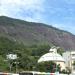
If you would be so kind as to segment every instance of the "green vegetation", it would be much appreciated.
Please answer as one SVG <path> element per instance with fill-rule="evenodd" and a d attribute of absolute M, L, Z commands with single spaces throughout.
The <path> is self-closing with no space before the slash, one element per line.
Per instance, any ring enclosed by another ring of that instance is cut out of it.
<path fill-rule="evenodd" d="M 61 67 L 59 66 L 61 65 L 56 65 L 56 63 L 55 63 L 51 61 L 52 62 L 43 62 L 39 64 L 38 65 L 40 71 L 51 72 L 55 73 L 53 72 L 58 71 L 60 72 Z"/>
<path fill-rule="evenodd" d="M 13 42 L 12 40 L 2 37 L 0 39 L 0 71 L 4 71 L 9 72 L 10 62 L 12 65 L 11 71 L 14 72 L 15 72 L 16 66 L 15 61 L 20 63 L 17 64 L 17 69 L 18 71 L 29 70 L 45 71 L 49 71 L 50 72 L 55 71 L 55 68 L 53 71 L 54 65 L 57 65 L 53 62 L 47 62 L 38 64 L 37 62 L 40 57 L 41 56 L 46 53 L 49 52 L 50 46 L 51 45 L 45 44 L 39 45 L 25 46 L 24 44 L 16 42 Z M 10 53 L 15 54 L 17 54 L 18 58 L 17 60 L 7 60 L 6 55 L 8 54 L 12 54 Z M 60 70 L 60 65 L 58 65 L 58 70 Z M 60 54 L 61 52 L 63 50 L 60 50 Z"/>
<path fill-rule="evenodd" d="M 11 39 L 20 43 L 22 43 L 27 46 L 27 45 L 30 46 L 28 45 L 33 45 L 38 44 L 36 45 L 43 44 L 47 44 L 52 45 L 59 46 L 64 49 L 66 50 L 75 49 L 75 35 L 74 35 L 70 33 L 56 28 L 51 26 L 52 25 L 48 25 L 41 23 L 28 22 L 23 20 L 16 19 L 4 16 L 0 16 L 0 38 L 1 36 L 4 37 L 8 37 L 6 38 Z"/>
<path fill-rule="evenodd" d="M 50 47 L 53 46 L 53 45 L 62 47 L 63 49 L 58 49 L 58 53 L 62 55 L 63 50 L 64 49 L 70 48 L 69 49 L 71 48 L 71 45 L 73 49 L 73 45 L 75 47 L 73 44 L 75 43 L 75 42 L 68 38 L 68 37 L 72 37 L 73 39 L 72 34 L 66 32 L 58 29 L 51 26 L 40 23 L 27 22 L 22 20 L 14 19 L 7 17 L 4 16 L 0 17 L 0 71 L 5 71 L 9 72 L 10 70 L 10 68 L 9 67 L 11 62 L 12 66 L 11 71 L 15 73 L 16 67 L 15 61 L 20 63 L 17 64 L 17 69 L 18 71 L 29 70 L 30 70 L 47 71 L 52 72 L 53 66 L 54 64 L 57 65 L 53 62 L 48 62 L 41 64 L 43 63 L 38 64 L 37 62 L 40 57 L 41 56 L 46 53 L 49 52 Z M 7 61 L 6 55 L 8 55 L 9 54 L 17 54 L 18 58 L 17 60 L 12 60 L 14 61 L 9 60 Z M 48 63 L 50 64 L 47 69 L 46 65 L 48 65 Z M 66 39 L 67 36 L 67 41 Z M 49 67 L 50 66 L 52 67 Z"/>
<path fill-rule="evenodd" d="M 10 53 L 15 54 L 17 54 L 18 58 L 17 60 L 13 60 L 11 63 L 13 62 L 12 67 L 12 71 L 14 71 L 14 67 L 17 65 L 14 63 L 15 61 L 19 62 L 18 65 L 18 70 L 33 70 L 38 67 L 35 66 L 37 65 L 37 61 L 41 55 L 42 55 L 48 52 L 48 51 L 50 47 L 49 45 L 40 45 L 36 46 L 38 45 L 34 45 L 27 47 L 29 46 L 24 46 L 22 43 L 20 44 L 16 42 L 13 42 L 13 41 L 3 37 L 1 37 L 0 40 L 0 71 L 9 71 L 9 61 L 5 61 L 7 60 L 6 55 L 8 54 L 12 54 Z"/>

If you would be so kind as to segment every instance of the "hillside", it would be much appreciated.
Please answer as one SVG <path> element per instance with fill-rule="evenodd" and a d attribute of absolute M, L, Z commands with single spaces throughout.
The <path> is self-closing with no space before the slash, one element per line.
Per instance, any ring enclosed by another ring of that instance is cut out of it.
<path fill-rule="evenodd" d="M 46 44 L 60 46 L 60 47 L 65 49 L 66 50 L 75 50 L 75 35 L 72 34 L 68 32 L 55 28 L 49 25 L 47 25 L 40 23 L 27 22 L 22 20 L 10 18 L 9 17 L 1 16 L 0 19 L 0 37 L 4 37 L 19 43 L 24 43 L 24 45 L 29 45 L 42 44 Z"/>

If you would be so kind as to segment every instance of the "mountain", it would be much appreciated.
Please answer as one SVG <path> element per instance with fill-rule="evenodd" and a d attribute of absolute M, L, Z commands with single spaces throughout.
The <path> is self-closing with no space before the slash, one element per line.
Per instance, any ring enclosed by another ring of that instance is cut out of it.
<path fill-rule="evenodd" d="M 29 45 L 42 44 L 46 44 L 58 46 L 65 49 L 66 50 L 75 50 L 75 35 L 72 34 L 66 31 L 61 30 L 56 28 L 49 25 L 48 25 L 41 23 L 37 23 L 29 22 L 17 19 L 15 19 L 8 17 L 4 16 L 0 16 L 0 37 L 4 37 L 19 43 L 23 43 L 25 45 Z"/>

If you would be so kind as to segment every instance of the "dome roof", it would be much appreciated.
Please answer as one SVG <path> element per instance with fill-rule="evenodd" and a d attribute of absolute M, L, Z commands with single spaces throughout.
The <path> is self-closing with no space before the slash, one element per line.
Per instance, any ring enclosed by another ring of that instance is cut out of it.
<path fill-rule="evenodd" d="M 40 60 L 39 58 L 38 63 L 45 61 L 52 61 L 59 62 L 61 62 L 59 61 L 64 62 L 64 60 L 62 56 L 57 53 L 51 52 L 49 53 L 47 53 L 40 57 Z"/>

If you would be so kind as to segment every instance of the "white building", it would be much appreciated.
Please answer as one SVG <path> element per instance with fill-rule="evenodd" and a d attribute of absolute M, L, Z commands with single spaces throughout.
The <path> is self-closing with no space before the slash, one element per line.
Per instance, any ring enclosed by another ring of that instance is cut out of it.
<path fill-rule="evenodd" d="M 47 53 L 40 57 L 40 60 L 39 58 L 38 63 L 48 61 L 53 61 L 57 64 L 60 64 L 61 68 L 61 70 L 65 69 L 65 62 L 64 64 L 65 61 L 63 57 L 59 54 L 57 52 L 58 47 L 54 48 L 56 47 L 52 47 L 49 51 L 49 53 Z"/>
<path fill-rule="evenodd" d="M 65 51 L 67 52 L 63 53 L 63 56 L 65 60 L 66 67 L 70 68 L 73 72 L 75 70 L 75 66 L 73 64 L 75 60 L 75 51 Z"/>

